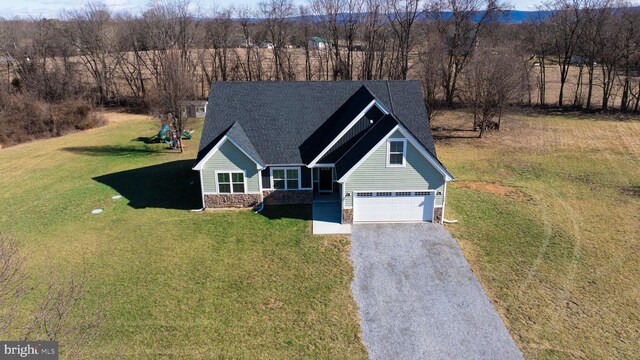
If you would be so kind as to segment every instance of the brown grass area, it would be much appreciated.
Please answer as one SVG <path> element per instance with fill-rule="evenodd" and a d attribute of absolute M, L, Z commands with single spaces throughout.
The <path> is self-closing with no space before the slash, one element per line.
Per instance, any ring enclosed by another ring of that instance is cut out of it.
<path fill-rule="evenodd" d="M 153 118 L 147 115 L 133 114 L 122 112 L 102 111 L 98 113 L 107 120 L 111 124 L 118 124 L 130 122 L 135 122 L 148 120 Z"/>
<path fill-rule="evenodd" d="M 436 117 L 432 123 L 434 130 L 434 136 L 444 144 L 464 143 L 468 145 L 500 146 L 505 149 L 518 149 L 539 153 L 562 150 L 579 151 L 608 151 L 640 158 L 640 137 L 636 136 L 639 120 L 609 120 L 605 118 L 589 115 L 552 115 L 521 113 L 509 113 L 502 118 L 501 131 L 487 133 L 483 139 L 477 139 L 478 132 L 472 131 L 472 122 L 473 118 L 472 113 L 462 110 L 444 112 L 443 116 Z M 562 119 L 571 119 L 571 122 L 563 122 Z"/>
<path fill-rule="evenodd" d="M 447 193 L 447 218 L 460 220 L 458 224 L 447 226 L 460 243 L 466 256 L 527 359 L 574 359 L 637 358 L 640 338 L 640 242 L 638 237 L 640 200 L 640 120 L 619 121 L 595 116 L 563 116 L 517 113 L 504 115 L 502 131 L 489 133 L 481 139 L 471 138 L 475 133 L 463 130 L 470 128 L 472 118 L 465 111 L 443 112 L 433 125 L 447 129 L 434 132 L 444 138 L 437 143 L 439 157 L 457 179 Z M 509 189 L 517 189 L 525 198 L 508 197 Z"/>
<path fill-rule="evenodd" d="M 522 200 L 526 197 L 516 189 L 512 187 L 503 185 L 496 183 L 490 183 L 467 181 L 457 182 L 456 181 L 455 186 L 487 192 L 492 194 L 496 194 L 502 196 L 506 196 L 515 198 L 521 200 Z"/>

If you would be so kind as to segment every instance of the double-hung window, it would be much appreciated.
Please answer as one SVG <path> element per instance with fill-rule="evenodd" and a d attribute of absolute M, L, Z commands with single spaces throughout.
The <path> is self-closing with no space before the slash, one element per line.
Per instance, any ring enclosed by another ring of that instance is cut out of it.
<path fill-rule="evenodd" d="M 290 190 L 296 190 L 300 189 L 300 172 L 299 168 L 272 168 L 272 173 L 273 189 Z"/>
<path fill-rule="evenodd" d="M 405 166 L 406 146 L 406 139 L 389 139 L 387 143 L 387 166 Z"/>
<path fill-rule="evenodd" d="M 218 192 L 221 193 L 244 193 L 245 189 L 244 174 L 241 172 L 217 172 Z"/>

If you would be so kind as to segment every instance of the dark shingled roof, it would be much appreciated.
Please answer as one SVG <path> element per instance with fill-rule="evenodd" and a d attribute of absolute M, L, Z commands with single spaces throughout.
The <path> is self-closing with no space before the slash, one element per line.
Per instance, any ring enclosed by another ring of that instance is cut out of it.
<path fill-rule="evenodd" d="M 376 97 L 417 139 L 423 146 L 435 156 L 435 149 L 420 85 L 418 81 L 313 81 L 309 82 L 214 82 L 211 89 L 205 122 L 198 155 L 198 162 L 236 122 L 242 124 L 241 129 L 260 158 L 267 164 L 307 164 L 312 154 L 317 154 L 341 131 L 347 116 L 353 112 L 357 115 L 361 110 L 355 111 L 372 96 Z M 336 123 L 337 129 L 322 125 L 330 120 Z M 346 109 L 342 106 L 348 101 L 353 105 L 353 109 Z"/>
<path fill-rule="evenodd" d="M 235 143 L 251 157 L 255 160 L 261 164 L 258 165 L 264 166 L 266 165 L 255 148 L 253 144 L 244 131 L 240 124 L 236 121 L 231 126 L 226 133 L 227 137 L 234 141 Z"/>
<path fill-rule="evenodd" d="M 337 180 L 341 178 L 356 164 L 398 124 L 395 118 L 391 115 L 385 115 L 385 116 L 368 129 L 365 134 L 361 137 L 359 141 L 348 150 L 344 154 L 341 158 L 336 161 L 335 166 Z"/>
<path fill-rule="evenodd" d="M 375 98 L 364 84 L 334 113 L 318 128 L 313 133 L 300 147 L 303 162 L 307 164 L 314 160 L 352 121 L 359 114 L 372 102 Z"/>

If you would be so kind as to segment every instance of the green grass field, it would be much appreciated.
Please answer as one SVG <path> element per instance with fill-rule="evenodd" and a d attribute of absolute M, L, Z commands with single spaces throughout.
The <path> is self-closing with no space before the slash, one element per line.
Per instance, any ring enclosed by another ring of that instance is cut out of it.
<path fill-rule="evenodd" d="M 197 148 L 201 124 L 196 124 L 196 136 L 184 154 L 168 151 L 161 145 L 135 141 L 137 137 L 153 135 L 159 128 L 157 121 L 141 116 L 117 114 L 109 116 L 116 121 L 103 128 L 1 150 L 0 159 L 3 169 L 0 178 L 0 230 L 13 234 L 18 240 L 23 254 L 28 256 L 27 267 L 34 282 L 51 272 L 65 277 L 87 264 L 89 291 L 83 307 L 104 306 L 105 319 L 100 325 L 98 337 L 83 354 L 83 358 L 302 358 L 363 358 L 367 356 L 360 341 L 356 308 L 350 294 L 352 270 L 348 257 L 348 238 L 313 237 L 309 230 L 310 207 L 265 210 L 263 216 L 247 211 L 219 213 L 188 211 L 201 207 L 197 173 L 190 170 Z M 73 343 L 75 339 L 61 338 L 63 356 L 65 343 Z M 90 210 L 104 208 L 103 214 L 91 215 Z M 30 299 L 21 305 L 27 314 Z M 110 199 L 116 193 L 125 196 L 119 200 Z M 72 322 L 82 322 L 77 313 Z"/>
<path fill-rule="evenodd" d="M 635 358 L 639 357 L 640 329 L 640 127 L 639 121 L 607 121 L 588 118 L 524 115 L 507 115 L 501 133 L 494 133 L 481 140 L 463 138 L 477 134 L 458 130 L 469 128 L 468 116 L 461 112 L 444 113 L 436 124 L 455 131 L 443 131 L 436 134 L 457 137 L 439 141 L 439 156 L 457 178 L 448 191 L 446 217 L 461 222 L 447 227 L 458 240 L 472 266 L 526 357 L 531 359 L 584 358 Z"/>
<path fill-rule="evenodd" d="M 198 141 L 197 135 L 184 154 L 169 152 L 163 146 L 134 140 L 154 134 L 158 129 L 157 122 L 146 117 L 111 113 L 112 124 L 102 128 L 0 150 L 0 230 L 14 234 L 28 258 L 27 267 L 33 282 L 49 273 L 65 278 L 85 264 L 89 272 L 89 293 L 83 304 L 87 307 L 102 305 L 106 314 L 97 338 L 84 353 L 83 358 L 363 358 L 367 355 L 360 341 L 356 307 L 350 295 L 352 269 L 348 257 L 348 238 L 310 236 L 309 207 L 276 208 L 259 215 L 247 211 L 195 213 L 187 210 L 201 207 L 196 172 L 190 171 Z M 639 356 L 640 300 L 640 123 L 534 115 L 508 115 L 502 131 L 478 140 L 467 129 L 469 117 L 461 112 L 447 112 L 435 124 L 451 129 L 437 132 L 439 157 L 458 179 L 448 189 L 446 217 L 461 221 L 447 227 L 457 238 L 473 268 L 527 358 L 633 358 Z M 26 317 L 35 296 L 22 303 L 22 314 Z M 93 208 L 104 208 L 104 214 L 90 215 Z M 74 342 L 72 338 L 61 338 L 61 346 Z M 72 321 L 83 323 L 77 313 Z M 124 199 L 110 199 L 120 193 Z"/>

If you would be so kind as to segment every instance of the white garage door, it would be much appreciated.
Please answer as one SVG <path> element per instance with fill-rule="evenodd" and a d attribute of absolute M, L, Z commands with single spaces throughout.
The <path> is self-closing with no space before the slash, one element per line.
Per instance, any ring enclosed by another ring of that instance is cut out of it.
<path fill-rule="evenodd" d="M 402 192 L 354 192 L 354 222 L 383 222 L 406 221 L 431 221 L 433 217 L 433 212 L 435 200 L 435 192 L 431 191 L 406 191 Z"/>

